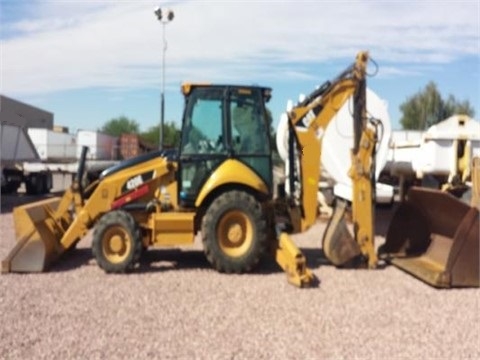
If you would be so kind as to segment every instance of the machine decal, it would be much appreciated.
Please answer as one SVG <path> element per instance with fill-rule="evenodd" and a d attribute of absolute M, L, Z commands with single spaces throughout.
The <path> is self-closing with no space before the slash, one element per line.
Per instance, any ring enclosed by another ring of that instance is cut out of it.
<path fill-rule="evenodd" d="M 301 121 L 306 128 L 309 128 L 311 123 L 314 121 L 323 108 L 319 105 L 312 108 L 305 114 L 301 120 Z"/>
<path fill-rule="evenodd" d="M 138 187 L 144 183 L 150 180 L 154 177 L 154 171 L 150 171 L 139 175 L 136 175 L 132 177 L 127 180 L 122 188 L 122 193 L 128 191 L 130 191 Z"/>
<path fill-rule="evenodd" d="M 138 186 L 142 184 L 143 182 L 143 181 L 141 176 L 136 176 L 127 181 L 126 188 L 129 190 L 133 189 Z"/>
<path fill-rule="evenodd" d="M 119 198 L 114 201 L 111 205 L 111 210 L 115 209 L 120 208 L 120 207 L 136 200 L 145 195 L 149 193 L 149 188 L 147 184 L 145 184 L 125 194 L 124 194 Z"/>
<path fill-rule="evenodd" d="M 302 120 L 304 125 L 308 128 L 310 126 L 311 122 L 315 120 L 316 116 L 316 115 L 313 110 L 310 110 L 304 117 Z"/>

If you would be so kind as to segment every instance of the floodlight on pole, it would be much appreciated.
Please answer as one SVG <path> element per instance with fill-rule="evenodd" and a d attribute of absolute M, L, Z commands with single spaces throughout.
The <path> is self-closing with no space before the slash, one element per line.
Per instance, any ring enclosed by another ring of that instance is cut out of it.
<path fill-rule="evenodd" d="M 160 126 L 159 130 L 160 134 L 159 143 L 159 149 L 163 151 L 164 141 L 164 127 L 165 105 L 164 97 L 165 89 L 165 56 L 167 48 L 167 43 L 165 33 L 165 25 L 172 21 L 174 18 L 174 12 L 169 9 L 164 9 L 157 7 L 154 12 L 159 22 L 161 22 L 162 26 L 163 49 L 162 50 L 162 75 L 161 98 L 161 105 Z"/>

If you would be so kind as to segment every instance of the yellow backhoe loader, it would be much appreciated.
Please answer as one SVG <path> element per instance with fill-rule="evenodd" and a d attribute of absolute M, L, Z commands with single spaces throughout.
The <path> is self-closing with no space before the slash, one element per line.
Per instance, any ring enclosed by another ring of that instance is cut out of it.
<path fill-rule="evenodd" d="M 363 52 L 358 54 L 356 61 L 334 80 L 325 84 L 291 112 L 291 155 L 301 162 L 300 172 L 291 171 L 302 186 L 301 198 L 281 196 L 273 200 L 273 181 L 270 138 L 265 103 L 271 98 L 271 88 L 251 86 L 188 84 L 181 85 L 185 100 L 180 148 L 170 157 L 163 152 L 153 152 L 121 163 L 103 172 L 99 180 L 82 189 L 86 148 L 83 153 L 76 180 L 63 196 L 26 205 L 14 209 L 14 216 L 17 244 L 2 263 L 2 272 L 24 272 L 43 271 L 83 237 L 89 229 L 93 228 L 92 252 L 99 266 L 107 272 L 123 272 L 133 268 L 140 258 L 143 250 L 151 246 L 174 246 L 193 243 L 196 232 L 201 231 L 205 255 L 212 266 L 219 271 L 240 273 L 252 270 L 265 252 L 270 249 L 278 263 L 286 272 L 290 282 L 298 286 L 308 286 L 315 278 L 306 266 L 305 258 L 287 234 L 308 229 L 317 219 L 316 188 L 319 178 L 318 161 L 320 157 L 321 131 L 346 101 L 355 93 L 354 108 L 356 121 L 363 121 L 365 114 L 365 77 L 368 54 Z M 372 248 L 371 215 L 366 215 L 369 225 L 367 238 L 362 248 L 376 261 Z M 374 141 L 362 137 L 363 145 L 357 147 L 359 155 L 373 150 Z M 298 150 L 300 145 L 306 148 L 303 156 Z M 370 177 L 366 176 L 366 188 L 370 187 Z M 363 199 L 368 199 L 371 195 L 362 193 Z M 365 125 L 358 123 L 357 128 L 362 129 Z"/>
<path fill-rule="evenodd" d="M 273 199 L 273 173 L 269 132 L 265 104 L 271 98 L 271 89 L 257 86 L 182 84 L 182 91 L 185 97 L 181 142 L 178 150 L 168 155 L 165 151 L 154 152 L 123 162 L 103 172 L 99 179 L 84 189 L 82 183 L 86 153 L 84 149 L 76 180 L 61 198 L 54 198 L 15 208 L 14 215 L 17 243 L 2 264 L 2 272 L 26 272 L 43 271 L 93 228 L 92 252 L 99 266 L 107 272 L 125 272 L 135 267 L 146 248 L 153 246 L 174 246 L 192 244 L 197 232 L 201 232 L 206 258 L 217 271 L 241 273 L 251 271 L 269 250 L 285 272 L 290 283 L 302 287 L 314 282 L 313 273 L 307 268 L 304 256 L 291 239 L 288 234 L 305 231 L 317 220 L 317 188 L 319 180 L 322 136 L 328 124 L 345 102 L 352 98 L 354 138 L 350 168 L 346 165 L 353 182 L 352 215 L 354 233 L 350 235 L 344 220 L 346 204 L 339 201 L 323 239 L 323 252 L 333 264 L 341 266 L 361 264 L 373 268 L 378 264 L 374 244 L 374 214 L 373 201 L 375 154 L 378 120 L 368 118 L 366 111 L 366 69 L 369 58 L 367 52 L 359 52 L 354 63 L 334 79 L 322 85 L 289 111 L 289 187 L 294 190 L 287 196 L 283 187 L 279 185 L 279 196 Z M 385 250 L 391 250 L 388 238 Z"/>

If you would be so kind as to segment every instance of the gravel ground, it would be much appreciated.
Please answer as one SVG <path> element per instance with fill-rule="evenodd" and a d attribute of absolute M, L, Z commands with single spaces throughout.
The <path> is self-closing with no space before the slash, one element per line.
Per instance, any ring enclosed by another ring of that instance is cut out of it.
<path fill-rule="evenodd" d="M 242 275 L 223 275 L 211 269 L 202 252 L 198 238 L 194 247 L 168 250 L 149 250 L 138 272 L 125 275 L 107 275 L 97 267 L 90 251 L 91 236 L 86 236 L 75 251 L 46 274 L 9 274 L 0 276 L 0 359 L 122 359 L 126 358 L 197 359 L 404 359 L 453 359 L 480 358 L 480 292 L 476 289 L 436 290 L 393 267 L 374 270 L 340 270 L 321 262 L 319 245 L 326 224 L 319 222 L 306 233 L 294 236 L 294 240 L 304 251 L 309 265 L 320 281 L 318 287 L 298 290 L 287 283 L 284 275 L 271 260 L 266 259 L 255 273 Z M 0 256 L 3 260 L 15 242 L 11 206 L 33 200 L 24 196 L 3 196 L 2 200 Z M 377 218 L 378 243 L 382 240 L 391 210 L 380 209 Z"/>

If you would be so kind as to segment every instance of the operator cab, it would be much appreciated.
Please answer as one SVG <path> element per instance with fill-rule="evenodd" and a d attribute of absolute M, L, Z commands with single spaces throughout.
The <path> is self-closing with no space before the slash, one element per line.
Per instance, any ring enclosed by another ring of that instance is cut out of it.
<path fill-rule="evenodd" d="M 271 89 L 257 86 L 205 85 L 184 84 L 181 89 L 185 97 L 185 107 L 182 126 L 182 135 L 179 151 L 179 195 L 180 203 L 185 207 L 193 207 L 198 194 L 205 182 L 226 159 L 236 159 L 249 167 L 264 181 L 268 188 L 272 188 L 272 178 L 271 151 L 268 120 L 265 104 L 270 98 Z"/>

